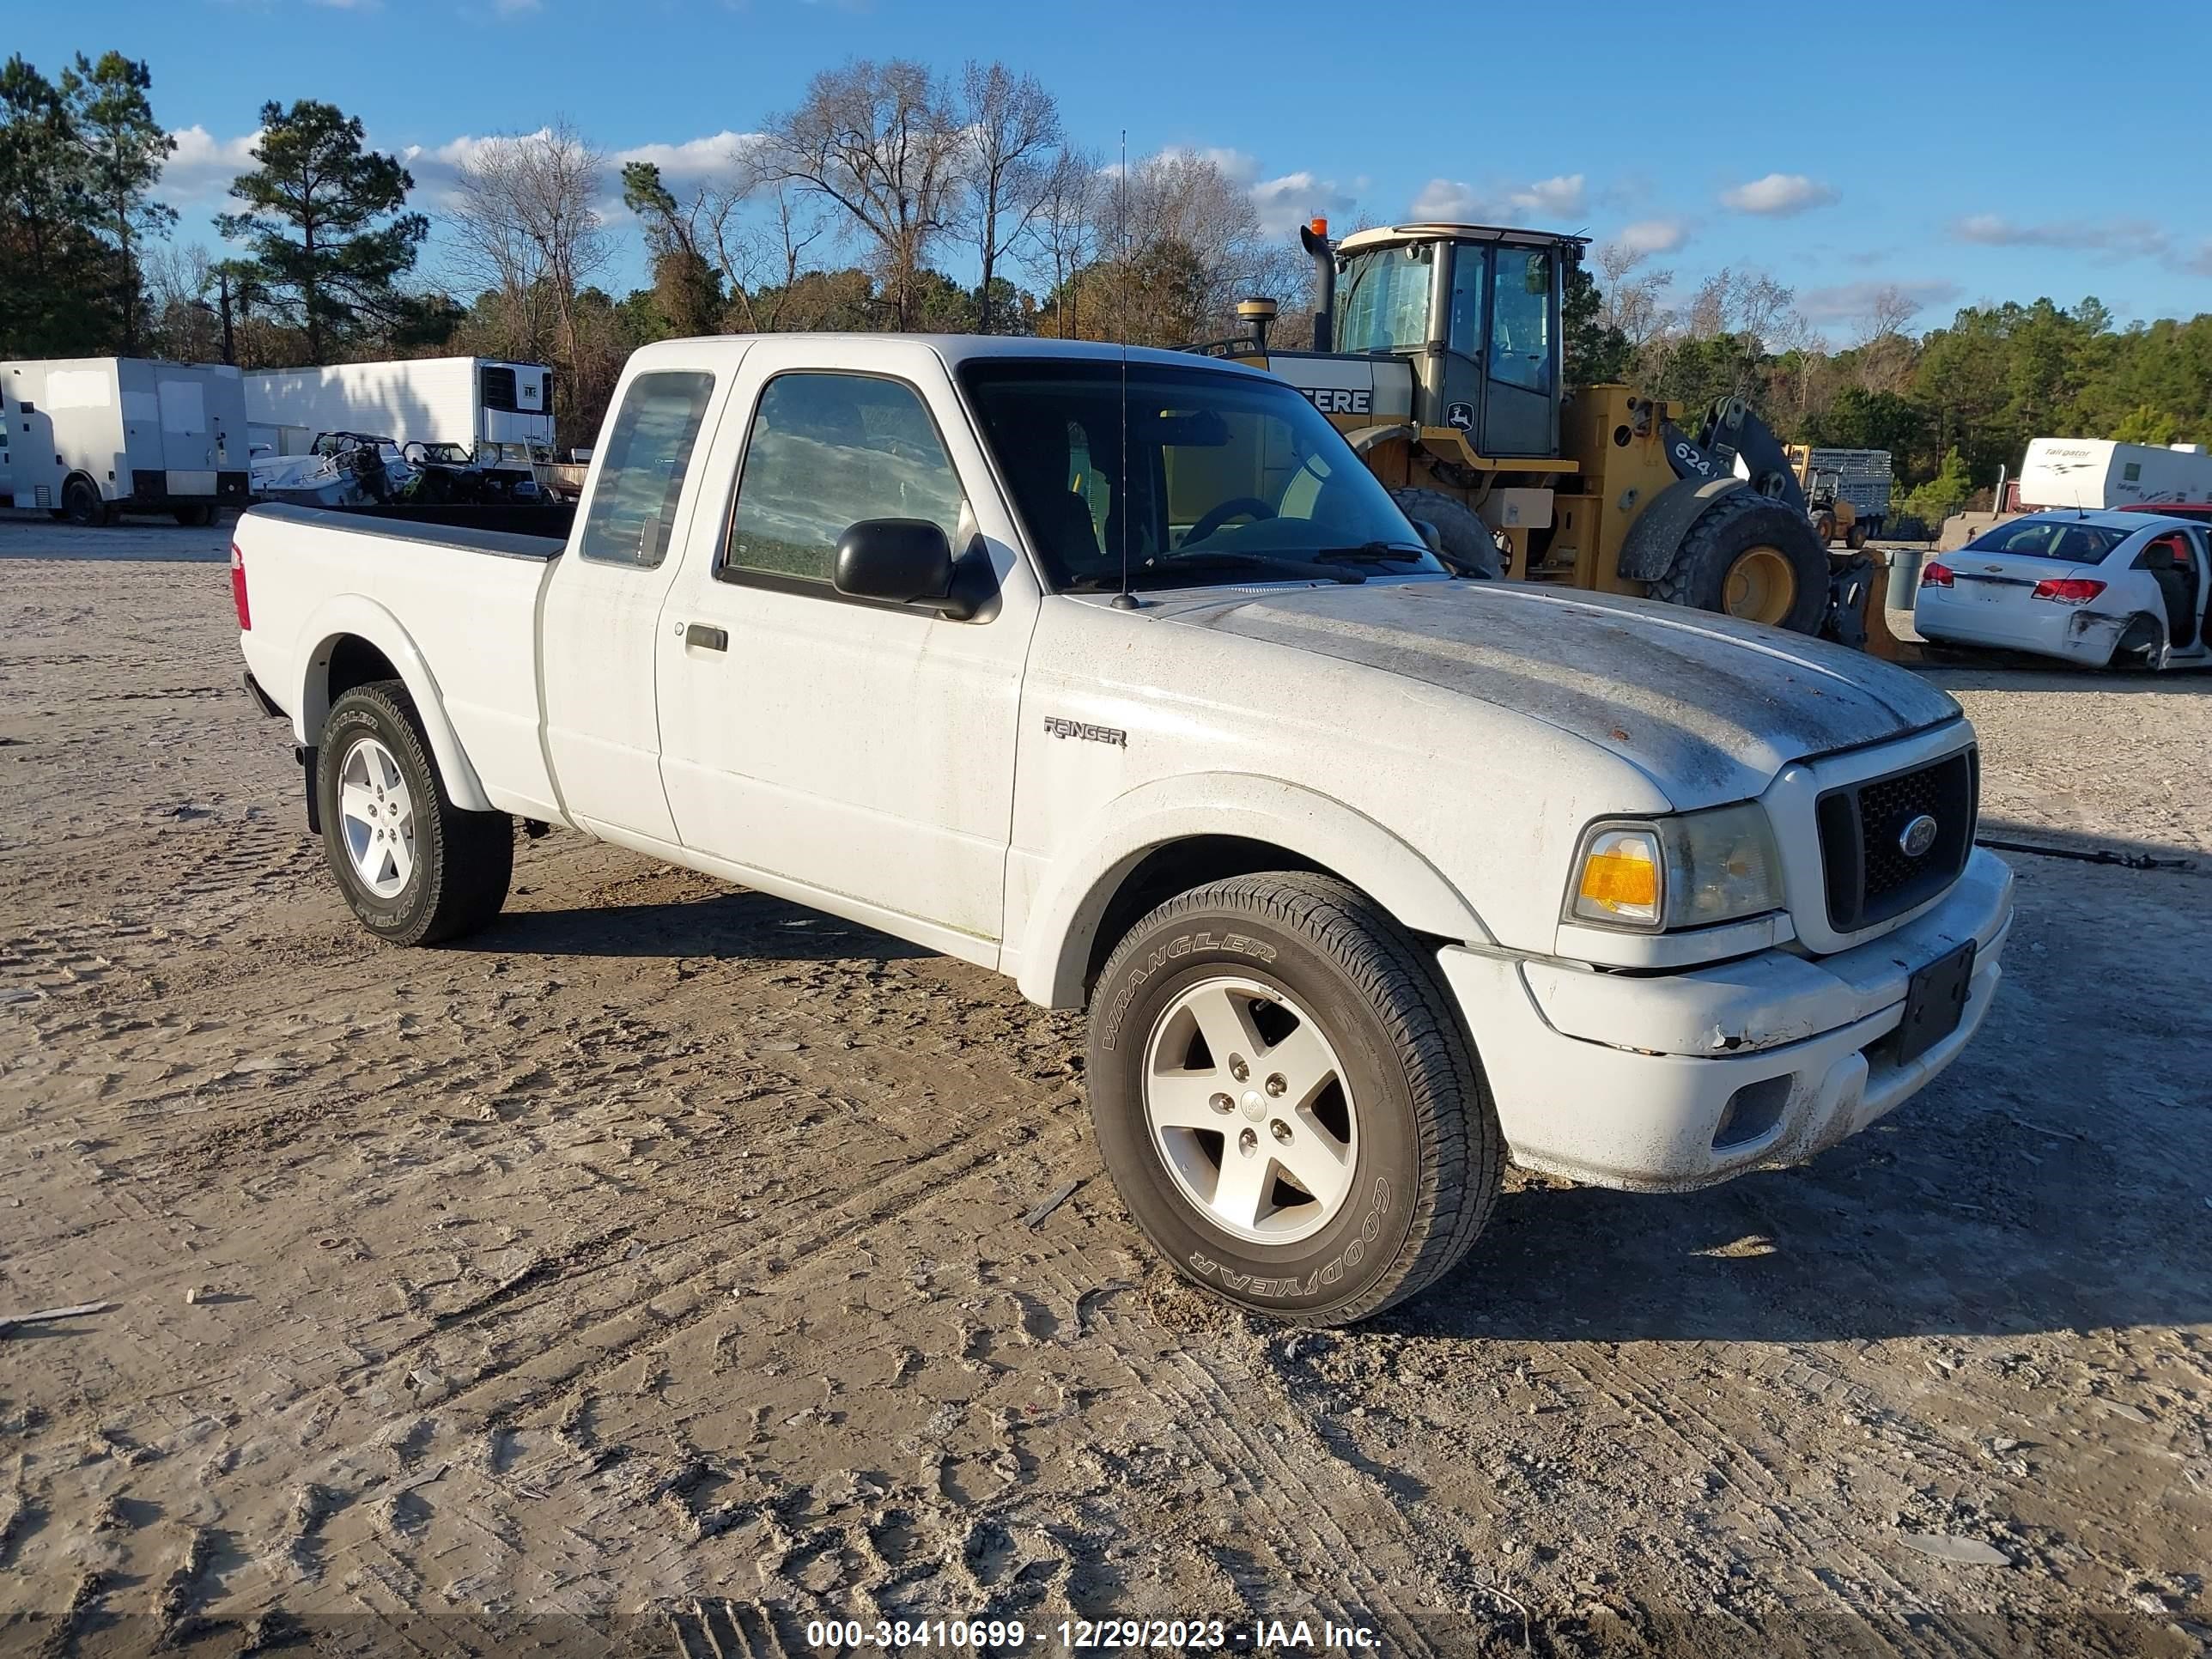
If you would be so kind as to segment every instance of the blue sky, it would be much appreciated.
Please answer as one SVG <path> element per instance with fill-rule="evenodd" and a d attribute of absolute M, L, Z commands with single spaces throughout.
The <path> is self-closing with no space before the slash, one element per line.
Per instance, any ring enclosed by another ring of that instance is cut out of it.
<path fill-rule="evenodd" d="M 10 0 L 7 43 L 52 72 L 70 52 L 116 47 L 151 62 L 156 113 L 182 137 L 163 194 L 184 215 L 179 236 L 204 240 L 265 99 L 325 98 L 362 117 L 378 148 L 409 153 L 428 211 L 462 140 L 535 128 L 562 113 L 610 155 L 652 154 L 678 178 L 798 97 L 811 73 L 851 56 L 914 56 L 950 70 L 973 56 L 1035 73 L 1058 94 L 1073 136 L 1109 155 L 1125 127 L 1133 158 L 1175 145 L 1215 152 L 1285 228 L 1313 212 L 1385 222 L 1418 215 L 1503 220 L 1638 241 L 1686 292 L 1721 265 L 1771 271 L 1814 321 L 1844 337 L 1874 288 L 1894 283 L 1923 304 L 1921 328 L 1979 300 L 2100 297 L 2124 319 L 2212 311 L 2212 155 L 2202 94 L 2156 71 L 2212 63 L 2212 3 L 2050 3 L 1698 6 L 1451 0 L 1429 9 L 1295 3 L 1262 8 L 1125 0 L 1081 5 L 867 0 L 114 0 L 64 7 Z M 627 287 L 642 269 L 632 226 L 608 285 Z"/>

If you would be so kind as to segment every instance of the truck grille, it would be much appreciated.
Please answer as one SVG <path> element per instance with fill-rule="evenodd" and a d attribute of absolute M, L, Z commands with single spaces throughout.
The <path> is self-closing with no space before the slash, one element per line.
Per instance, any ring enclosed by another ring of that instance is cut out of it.
<path fill-rule="evenodd" d="M 1825 872 L 1829 925 L 1838 933 L 1848 933 L 1895 917 L 1942 892 L 1958 878 L 1972 852 L 1978 800 L 1978 752 L 1972 747 L 1936 763 L 1829 791 L 1820 796 L 1815 808 Z M 1916 857 L 1905 849 L 1906 829 L 1923 815 L 1935 821 L 1933 842 Z"/>

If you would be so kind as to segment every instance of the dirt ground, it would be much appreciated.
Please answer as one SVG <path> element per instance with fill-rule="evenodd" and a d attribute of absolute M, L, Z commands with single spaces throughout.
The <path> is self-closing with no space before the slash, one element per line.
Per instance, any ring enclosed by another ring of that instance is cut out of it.
<path fill-rule="evenodd" d="M 396 952 L 353 927 L 306 835 L 285 734 L 242 697 L 220 530 L 68 530 L 7 519 L 0 537 L 0 1316 L 86 1304 L 96 1311 L 0 1328 L 0 1652 L 240 1651 L 291 1639 L 349 1651 L 804 1651 L 809 1618 L 1016 1618 L 1060 1646 L 1060 1620 L 1139 1615 L 1222 1621 L 1230 1650 L 1252 1651 L 1255 1620 L 1366 1629 L 1390 1652 L 2202 1654 L 2212 1627 L 2212 676 L 2156 681 L 1973 665 L 1934 672 L 1981 726 L 1989 836 L 2194 860 L 2181 872 L 2016 857 L 2021 904 L 1996 1012 L 1966 1058 L 1906 1109 L 1809 1166 L 1683 1197 L 1632 1197 L 1518 1176 L 1464 1269 L 1419 1303 L 1352 1333 L 1291 1334 L 1223 1310 L 1155 1262 L 1097 1170 L 1079 1092 L 1080 1018 L 1037 1012 L 988 973 L 565 834 L 523 845 L 506 917 L 462 949 Z"/>

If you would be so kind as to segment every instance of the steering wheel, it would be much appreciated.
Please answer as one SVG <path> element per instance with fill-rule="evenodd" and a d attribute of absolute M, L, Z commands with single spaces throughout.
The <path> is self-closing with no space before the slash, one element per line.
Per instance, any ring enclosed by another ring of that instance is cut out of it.
<path fill-rule="evenodd" d="M 1276 510 L 1266 501 L 1255 497 L 1241 497 L 1219 503 L 1204 514 L 1190 528 L 1184 537 L 1182 546 L 1188 547 L 1203 541 L 1220 529 L 1231 519 L 1244 514 L 1261 521 L 1277 517 Z"/>

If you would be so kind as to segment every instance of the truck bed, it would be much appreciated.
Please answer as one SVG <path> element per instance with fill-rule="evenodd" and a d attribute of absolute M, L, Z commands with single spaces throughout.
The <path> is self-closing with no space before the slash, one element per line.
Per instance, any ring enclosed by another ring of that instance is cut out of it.
<path fill-rule="evenodd" d="M 328 657 L 327 641 L 349 633 L 400 641 L 428 674 L 489 799 L 525 816 L 543 815 L 554 796 L 538 736 L 535 612 L 543 584 L 566 544 L 558 538 L 501 531 L 385 520 L 353 513 L 271 505 L 244 514 L 233 532 L 251 597 L 252 627 L 243 636 L 246 655 L 263 690 L 293 717 L 295 738 L 304 744 L 316 740 L 323 714 L 299 681 L 302 669 Z"/>

